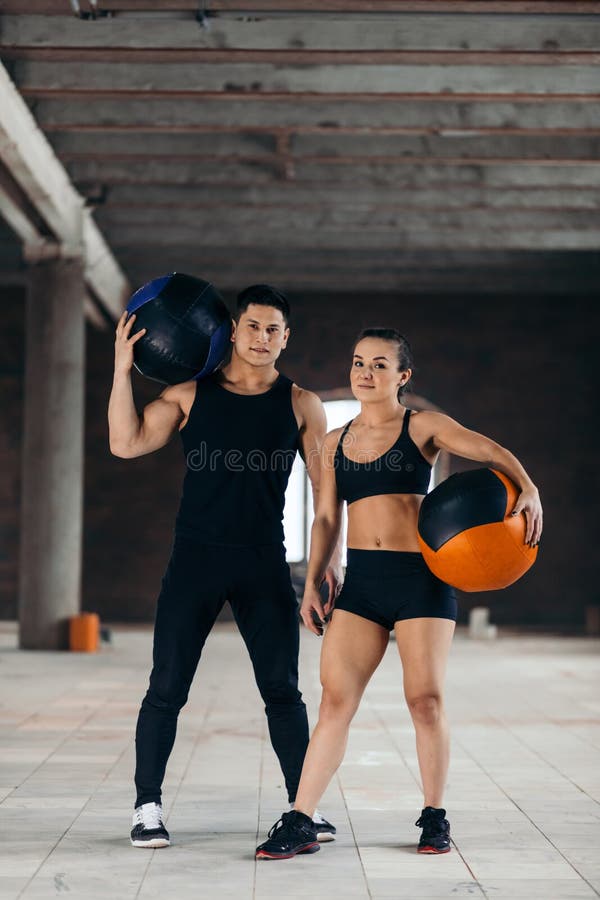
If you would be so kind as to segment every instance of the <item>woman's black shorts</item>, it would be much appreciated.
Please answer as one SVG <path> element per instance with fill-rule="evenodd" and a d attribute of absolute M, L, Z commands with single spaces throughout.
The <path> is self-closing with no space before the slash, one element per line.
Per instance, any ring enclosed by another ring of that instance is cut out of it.
<path fill-rule="evenodd" d="M 457 602 L 454 588 L 437 578 L 427 566 L 420 552 L 378 550 L 348 549 L 345 581 L 334 607 L 351 612 L 375 622 L 388 630 L 392 630 L 396 621 L 420 617 L 433 617 L 457 620 Z"/>

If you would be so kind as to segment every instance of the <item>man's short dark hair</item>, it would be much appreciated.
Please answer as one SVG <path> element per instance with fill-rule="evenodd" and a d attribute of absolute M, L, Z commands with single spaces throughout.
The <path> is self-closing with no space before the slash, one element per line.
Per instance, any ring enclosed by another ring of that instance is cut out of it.
<path fill-rule="evenodd" d="M 247 287 L 238 294 L 236 304 L 236 321 L 245 312 L 250 304 L 254 304 L 273 307 L 281 311 L 286 327 L 289 323 L 290 315 L 290 308 L 289 303 L 285 295 L 279 290 L 268 284 L 257 284 Z"/>

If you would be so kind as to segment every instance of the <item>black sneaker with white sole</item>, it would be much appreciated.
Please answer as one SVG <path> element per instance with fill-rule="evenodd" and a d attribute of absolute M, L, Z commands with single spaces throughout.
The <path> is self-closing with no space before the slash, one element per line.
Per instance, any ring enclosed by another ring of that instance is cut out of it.
<path fill-rule="evenodd" d="M 415 824 L 423 829 L 417 850 L 419 853 L 438 854 L 450 852 L 450 825 L 446 817 L 446 809 L 427 807 L 422 810 L 421 815 Z"/>
<path fill-rule="evenodd" d="M 136 847 L 157 848 L 165 847 L 170 845 L 170 838 L 163 821 L 162 806 L 154 802 L 149 802 L 136 807 L 133 816 L 133 827 L 130 834 L 131 844 Z"/>
<path fill-rule="evenodd" d="M 323 817 L 319 811 L 315 810 L 313 817 L 313 822 L 316 828 L 318 842 L 327 842 L 335 840 L 336 831 L 336 827 Z"/>
<path fill-rule="evenodd" d="M 319 810 L 315 809 L 312 818 L 317 830 L 317 838 L 320 843 L 327 842 L 335 840 L 336 831 L 336 827 L 323 817 Z M 290 810 L 294 810 L 294 804 L 293 801 L 290 805 Z"/>
<path fill-rule="evenodd" d="M 310 817 L 298 811 L 293 810 L 282 814 L 281 818 L 274 824 L 268 833 L 268 839 L 256 848 L 256 859 L 288 859 L 298 854 L 313 853 L 320 850 L 315 824 Z"/>

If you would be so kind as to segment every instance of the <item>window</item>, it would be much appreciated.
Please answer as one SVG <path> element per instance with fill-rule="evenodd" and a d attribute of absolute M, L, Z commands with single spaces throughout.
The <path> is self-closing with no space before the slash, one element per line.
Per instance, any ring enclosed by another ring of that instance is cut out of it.
<path fill-rule="evenodd" d="M 312 492 L 304 463 L 300 456 L 297 455 L 290 477 L 286 494 L 284 517 L 284 528 L 287 562 L 302 562 L 307 558 L 310 545 L 310 533 L 314 516 L 312 498 Z M 356 416 L 360 410 L 360 403 L 353 399 L 324 402 L 324 406 L 327 418 L 328 431 L 341 426 Z M 345 540 L 346 524 L 346 515 L 344 507 L 343 532 Z"/>

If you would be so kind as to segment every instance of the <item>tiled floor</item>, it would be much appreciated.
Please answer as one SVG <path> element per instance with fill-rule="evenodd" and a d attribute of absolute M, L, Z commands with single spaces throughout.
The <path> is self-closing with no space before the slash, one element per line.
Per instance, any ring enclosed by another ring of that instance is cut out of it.
<path fill-rule="evenodd" d="M 600 643 L 590 639 L 502 636 L 495 642 L 475 643 L 459 632 L 453 644 L 446 697 L 454 741 L 446 803 L 454 837 L 454 851 L 442 857 L 419 856 L 414 852 L 421 798 L 412 726 L 402 697 L 400 664 L 393 643 L 373 680 L 353 726 L 346 759 L 320 806 L 338 827 L 338 839 L 316 854 L 278 863 L 254 863 L 253 848 L 285 807 L 281 774 L 267 738 L 264 717 L 242 641 L 232 625 L 218 625 L 209 640 L 187 705 L 182 713 L 164 788 L 164 804 L 173 841 L 171 848 L 153 851 L 131 848 L 128 837 L 133 800 L 134 730 L 139 703 L 146 687 L 151 657 L 150 630 L 116 628 L 112 647 L 96 655 L 18 652 L 14 627 L 3 622 L 0 639 L 0 897 L 40 900 L 61 896 L 76 900 L 136 898 L 143 900 L 310 898 L 441 898 L 486 897 L 492 900 L 579 900 L 600 895 Z M 302 687 L 313 725 L 318 705 L 318 638 L 302 633 Z"/>

